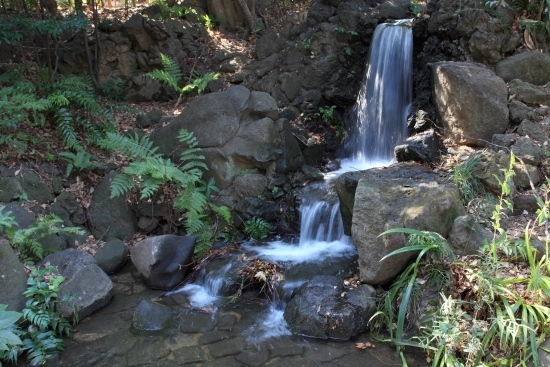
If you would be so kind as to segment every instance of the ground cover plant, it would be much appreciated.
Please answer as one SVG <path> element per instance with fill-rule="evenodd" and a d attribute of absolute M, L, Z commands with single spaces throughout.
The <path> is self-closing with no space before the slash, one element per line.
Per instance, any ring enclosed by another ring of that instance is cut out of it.
<path fill-rule="evenodd" d="M 512 241 L 500 226 L 504 210 L 509 204 L 510 188 L 507 183 L 513 172 L 513 154 L 510 167 L 504 171 L 504 179 L 501 183 L 502 193 L 493 213 L 492 222 L 495 238 L 484 246 L 477 255 L 455 257 L 445 239 L 436 233 L 404 228 L 398 228 L 387 231 L 381 235 L 399 232 L 409 235 L 409 245 L 386 256 L 414 250 L 418 254 L 414 262 L 410 264 L 379 301 L 379 311 L 371 318 L 373 335 L 377 338 L 381 337 L 381 331 L 389 331 L 389 336 L 381 339 L 395 343 L 405 366 L 406 362 L 403 352 L 404 347 L 419 347 L 427 350 L 428 360 L 432 366 L 484 366 L 505 365 L 509 366 L 526 365 L 529 360 L 536 366 L 540 366 L 538 351 L 540 345 L 550 333 L 550 280 L 549 237 L 546 229 L 545 251 L 536 250 L 531 243 L 531 235 L 535 226 L 548 226 L 550 203 L 550 179 L 541 189 L 542 195 L 536 197 L 539 205 L 536 222 L 527 224 L 522 241 Z M 421 308 L 423 292 L 431 284 L 441 291 L 439 299 L 435 298 L 430 306 Z"/>

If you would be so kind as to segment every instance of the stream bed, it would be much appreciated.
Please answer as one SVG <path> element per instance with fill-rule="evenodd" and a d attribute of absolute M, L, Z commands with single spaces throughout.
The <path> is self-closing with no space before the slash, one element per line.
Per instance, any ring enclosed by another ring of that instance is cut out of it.
<path fill-rule="evenodd" d="M 362 366 L 377 367 L 402 365 L 394 348 L 390 346 L 373 342 L 367 333 L 349 341 L 332 341 L 313 339 L 282 333 L 278 329 L 274 333 L 275 337 L 269 337 L 270 322 L 264 315 L 273 315 L 269 311 L 270 304 L 253 292 L 245 292 L 237 303 L 215 309 L 200 310 L 183 307 L 172 307 L 177 315 L 175 322 L 167 330 L 146 332 L 134 330 L 131 323 L 134 311 L 142 299 L 157 300 L 165 292 L 146 288 L 133 264 L 129 263 L 119 272 L 111 276 L 114 285 L 115 295 L 111 303 L 77 325 L 72 337 L 66 340 L 64 352 L 48 363 L 49 366 L 65 366 L 69 367 L 92 366 L 116 367 L 129 366 L 221 366 L 225 367 L 240 366 Z M 412 348 L 406 355 L 409 366 L 427 366 L 424 352 Z M 362 350 L 355 347 L 355 343 L 372 342 L 376 347 Z"/>

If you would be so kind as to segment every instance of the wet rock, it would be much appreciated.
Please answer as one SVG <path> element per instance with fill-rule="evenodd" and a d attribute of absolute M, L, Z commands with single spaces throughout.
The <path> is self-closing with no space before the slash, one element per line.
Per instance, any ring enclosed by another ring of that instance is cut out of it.
<path fill-rule="evenodd" d="M 550 96 L 543 87 L 536 86 L 532 84 L 522 81 L 518 79 L 514 79 L 508 83 L 509 85 L 509 95 L 515 95 L 515 98 L 527 104 L 550 105 Z"/>
<path fill-rule="evenodd" d="M 23 265 L 19 260 L 13 249 L 8 241 L 4 239 L 0 239 L 0 289 L 3 289 L 0 293 L 0 304 L 7 304 L 7 310 L 20 312 L 25 306 L 27 298 L 23 294 L 27 289 L 27 281 L 28 277 Z"/>
<path fill-rule="evenodd" d="M 134 312 L 132 320 L 132 325 L 136 330 L 153 331 L 163 330 L 169 327 L 173 320 L 173 312 L 169 307 L 150 301 L 146 299 L 142 299 Z"/>
<path fill-rule="evenodd" d="M 381 18 L 398 19 L 403 19 L 407 17 L 409 13 L 410 2 L 407 0 L 388 0 L 384 2 L 379 6 L 379 15 Z"/>
<path fill-rule="evenodd" d="M 282 143 L 280 148 L 282 153 L 277 163 L 276 169 L 278 173 L 286 173 L 297 170 L 304 165 L 305 161 L 298 142 L 291 129 L 290 123 L 287 119 L 282 118 L 276 121 L 276 123 L 279 128 Z"/>
<path fill-rule="evenodd" d="M 117 197 L 111 198 L 111 182 L 118 173 L 111 171 L 97 186 L 93 194 L 88 212 L 89 216 L 89 226 L 95 238 L 104 240 L 106 239 L 117 238 L 122 240 L 131 238 L 138 230 L 136 216 L 126 201 L 123 195 Z"/>
<path fill-rule="evenodd" d="M 346 296 L 342 297 L 343 288 L 342 283 L 338 277 L 324 276 L 317 276 L 300 287 L 295 296 L 291 299 L 284 312 L 284 317 L 291 331 L 297 334 L 317 338 L 348 339 L 366 330 L 368 320 L 374 313 L 376 308 L 374 287 L 366 286 L 350 292 Z"/>
<path fill-rule="evenodd" d="M 186 364 L 193 363 L 199 363 L 207 361 L 207 357 L 201 346 L 191 346 L 187 347 L 183 347 L 173 351 L 175 359 L 180 363 Z"/>
<path fill-rule="evenodd" d="M 57 267 L 59 274 L 65 277 L 65 281 L 62 282 L 59 289 L 58 298 L 71 297 L 71 302 L 61 302 L 61 310 L 63 317 L 76 317 L 80 320 L 106 305 L 110 302 L 113 295 L 113 285 L 111 280 L 97 264 L 92 256 L 85 252 L 73 249 L 68 249 L 45 257 L 37 266 L 44 266 L 48 263 L 53 266 Z"/>
<path fill-rule="evenodd" d="M 398 162 L 411 161 L 415 161 L 421 163 L 431 163 L 437 161 L 439 157 L 438 153 L 439 143 L 439 139 L 432 128 L 429 130 L 418 134 L 411 137 L 407 138 L 405 144 L 396 146 L 394 149 L 395 156 Z"/>
<path fill-rule="evenodd" d="M 269 350 L 266 348 L 256 348 L 252 346 L 235 356 L 235 360 L 243 363 L 247 366 L 262 366 L 268 361 L 269 357 Z"/>
<path fill-rule="evenodd" d="M 108 274 L 112 274 L 116 272 L 126 263 L 128 255 L 128 251 L 125 245 L 121 240 L 117 239 L 111 239 L 105 243 L 105 244 L 102 248 L 98 250 L 94 257 L 99 267 Z"/>
<path fill-rule="evenodd" d="M 392 280 L 406 265 L 415 254 L 405 253 L 393 256 L 380 261 L 387 254 L 406 245 L 407 239 L 404 234 L 398 233 L 380 236 L 382 232 L 394 228 L 411 228 L 436 232 L 445 237 L 449 234 L 454 218 L 465 214 L 456 186 L 448 183 L 428 169 L 411 163 L 401 163 L 382 169 L 377 168 L 359 172 L 349 172 L 342 175 L 336 180 L 336 189 L 340 198 L 342 216 L 359 254 L 359 268 L 362 281 L 369 284 L 384 284 Z"/>
<path fill-rule="evenodd" d="M 545 85 L 550 79 L 550 55 L 536 50 L 518 53 L 501 61 L 496 65 L 495 72 L 507 82 L 515 79 L 519 79 L 525 82 L 537 85 Z"/>
<path fill-rule="evenodd" d="M 481 247 L 491 241 L 493 237 L 492 233 L 484 228 L 470 215 L 458 216 L 454 221 L 452 228 L 448 238 L 449 243 L 455 254 L 460 256 L 477 254 Z"/>
<path fill-rule="evenodd" d="M 181 282 L 190 266 L 195 246 L 196 238 L 189 236 L 163 235 L 161 236 L 151 237 L 135 244 L 131 249 L 131 260 L 143 278 L 145 283 L 151 288 L 156 289 L 169 290 Z"/>
<path fill-rule="evenodd" d="M 167 357 L 170 353 L 170 349 L 168 343 L 162 342 L 158 340 L 143 339 L 137 342 L 134 346 L 128 353 L 126 360 L 128 366 L 139 366 L 148 365 L 161 366 L 162 362 L 161 360 Z"/>
<path fill-rule="evenodd" d="M 309 181 L 309 180 L 314 181 L 322 180 L 324 176 L 323 175 L 320 170 L 312 166 L 306 164 L 301 167 L 301 171 L 305 174 L 305 179 Z"/>
<path fill-rule="evenodd" d="M 485 146 L 491 139 L 493 135 L 502 133 L 508 128 L 508 120 L 507 91 L 505 82 L 490 69 L 480 64 L 457 62 L 440 62 L 432 65 L 432 92 L 434 97 L 437 117 L 445 130 L 445 136 L 450 137 L 454 143 L 476 146 Z"/>

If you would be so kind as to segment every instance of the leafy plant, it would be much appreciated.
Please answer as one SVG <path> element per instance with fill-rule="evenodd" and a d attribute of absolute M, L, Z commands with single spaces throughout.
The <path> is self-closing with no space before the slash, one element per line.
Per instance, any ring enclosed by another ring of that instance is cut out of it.
<path fill-rule="evenodd" d="M 536 250 L 531 247 L 530 238 L 534 223 L 526 227 L 523 243 L 512 244 L 500 226 L 501 211 L 508 205 L 506 199 L 510 192 L 509 179 L 513 173 L 514 156 L 511 154 L 511 165 L 504 170 L 504 178 L 501 182 L 502 194 L 493 214 L 493 226 L 497 237 L 481 250 L 479 255 L 462 257 L 460 261 L 441 261 L 447 258 L 440 255 L 447 251 L 437 253 L 437 249 L 444 250 L 447 246 L 444 239 L 437 234 L 408 229 L 394 229 L 383 233 L 402 232 L 410 235 L 409 240 L 413 245 L 394 251 L 387 256 L 409 251 L 419 251 L 416 261 L 409 265 L 380 301 L 379 311 L 373 317 L 373 330 L 378 331 L 384 326 L 390 329 L 390 340 L 400 348 L 405 345 L 419 347 L 428 351 L 428 357 L 433 366 L 455 366 L 522 365 L 530 359 L 535 366 L 540 366 L 537 351 L 541 342 L 550 334 L 550 262 L 548 258 L 549 237 L 546 238 L 546 252 L 536 257 Z M 407 319 L 413 314 L 415 288 L 419 278 L 425 280 L 424 274 L 435 265 L 450 279 L 450 288 L 441 294 L 441 299 L 431 315 L 420 327 L 420 334 L 409 339 L 404 332 Z M 538 223 L 545 223 L 548 219 L 550 200 L 539 197 Z M 414 237 L 421 242 L 415 244 Z"/>
<path fill-rule="evenodd" d="M 5 129 L 16 128 L 23 123 L 28 123 L 33 127 L 41 127 L 50 122 L 56 125 L 65 146 L 76 151 L 84 151 L 79 136 L 79 131 L 84 132 L 84 137 L 88 142 L 95 143 L 104 137 L 105 133 L 114 130 L 115 125 L 107 110 L 102 108 L 96 101 L 95 91 L 89 78 L 80 76 L 70 76 L 62 77 L 56 82 L 51 85 L 38 85 L 27 80 L 21 75 L 14 77 L 12 72 L 8 72 L 0 76 L 0 108 L 4 112 L 0 117 L 0 131 Z"/>
<path fill-rule="evenodd" d="M 321 119 L 324 123 L 328 123 L 329 122 L 334 118 L 334 111 L 336 107 L 335 105 L 331 105 L 333 106 L 319 107 L 317 114 L 316 112 L 314 116 L 321 118 Z"/>
<path fill-rule="evenodd" d="M 3 360 L 7 360 L 13 363 L 17 362 L 17 357 L 20 346 L 23 344 L 18 334 L 16 322 L 21 318 L 22 314 L 18 312 L 5 310 L 8 306 L 4 304 L 0 304 L 0 365 Z"/>
<path fill-rule="evenodd" d="M 244 222 L 244 230 L 247 235 L 254 239 L 261 239 L 267 237 L 271 230 L 271 225 L 265 220 L 261 218 L 256 217 L 252 217 Z"/>
<path fill-rule="evenodd" d="M 63 335 L 70 336 L 72 331 L 71 325 L 69 321 L 62 317 L 60 309 L 61 303 L 58 299 L 59 285 L 63 282 L 65 278 L 57 273 L 57 269 L 51 265 L 44 268 L 33 268 L 27 283 L 28 289 L 23 293 L 29 298 L 23 311 L 23 317 L 28 323 L 23 332 L 23 345 L 22 349 L 27 352 L 28 358 L 33 365 L 37 365 L 45 363 L 47 359 L 59 351 L 63 349 Z"/>
<path fill-rule="evenodd" d="M 346 29 L 346 28 L 339 26 L 334 26 L 333 30 L 340 33 L 344 34 L 353 35 L 355 36 L 359 34 L 355 31 Z"/>
<path fill-rule="evenodd" d="M 196 90 L 199 94 L 203 92 L 209 82 L 218 78 L 220 74 L 211 72 L 201 75 L 196 71 L 192 69 L 187 85 L 180 87 L 183 76 L 183 74 L 178 65 L 173 59 L 168 56 L 161 53 L 160 56 L 163 67 L 163 71 L 158 69 L 146 74 L 150 77 L 173 89 L 180 94 L 174 108 L 176 109 L 185 93 L 188 93 Z"/>
<path fill-rule="evenodd" d="M 178 138 L 180 142 L 185 148 L 181 154 L 179 166 L 157 153 L 158 148 L 153 146 L 153 142 L 145 136 L 140 138 L 137 134 L 132 137 L 125 136 L 118 134 L 111 134 L 100 144 L 105 148 L 118 151 L 134 161 L 114 178 L 111 187 L 111 198 L 126 194 L 135 188 L 139 189 L 141 201 L 150 198 L 165 184 L 172 184 L 176 187 L 178 194 L 174 201 L 174 208 L 180 212 L 185 213 L 185 224 L 188 234 L 197 236 L 196 253 L 202 255 L 208 249 L 220 230 L 230 223 L 231 217 L 229 209 L 224 206 L 219 207 L 211 203 L 209 198 L 212 192 L 218 191 L 212 178 L 209 182 L 202 181 L 202 172 L 207 169 L 197 140 L 192 133 L 182 128 L 179 133 Z"/>
<path fill-rule="evenodd" d="M 67 163 L 66 173 L 66 177 L 69 177 L 73 170 L 80 172 L 87 170 L 91 170 L 100 167 L 101 163 L 93 161 L 93 156 L 85 151 L 79 151 L 75 153 L 71 152 L 60 152 L 59 154 Z"/>
<path fill-rule="evenodd" d="M 0 206 L 0 232 L 5 232 L 13 247 L 17 249 L 19 258 L 24 262 L 28 263 L 32 263 L 37 259 L 42 259 L 44 255 L 44 250 L 42 244 L 38 241 L 47 236 L 54 234 L 81 234 L 85 233 L 78 227 L 63 227 L 63 220 L 55 215 L 51 214 L 43 216 L 39 216 L 35 225 L 25 229 L 14 229 L 17 224 L 10 212 L 2 213 L 6 206 Z"/>

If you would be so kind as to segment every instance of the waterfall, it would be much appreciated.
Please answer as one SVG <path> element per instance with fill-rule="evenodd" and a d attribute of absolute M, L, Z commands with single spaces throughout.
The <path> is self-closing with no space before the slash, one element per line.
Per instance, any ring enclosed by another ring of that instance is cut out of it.
<path fill-rule="evenodd" d="M 394 24 L 380 24 L 375 31 L 369 55 L 366 74 L 355 105 L 352 110 L 353 140 L 353 153 L 350 160 L 354 166 L 367 167 L 386 165 L 394 158 L 393 148 L 407 137 L 407 118 L 412 100 L 412 27 L 401 25 L 407 21 L 401 21 Z"/>
<path fill-rule="evenodd" d="M 276 263 L 286 268 L 285 279 L 281 287 L 281 298 L 272 304 L 267 314 L 254 325 L 253 339 L 258 340 L 273 336 L 289 334 L 283 316 L 284 308 L 294 290 L 315 275 L 333 273 L 350 267 L 349 263 L 354 260 L 357 252 L 350 238 L 344 235 L 342 220 L 339 209 L 339 201 L 333 186 L 333 179 L 343 172 L 350 169 L 364 169 L 379 165 L 388 165 L 394 157 L 393 148 L 408 136 L 406 122 L 412 98 L 412 28 L 402 25 L 405 21 L 400 21 L 393 25 L 385 24 L 379 25 L 374 34 L 364 82 L 353 110 L 353 119 L 357 127 L 354 133 L 354 151 L 350 158 L 342 162 L 343 169 L 327 174 L 324 182 L 311 184 L 301 191 L 300 219 L 301 225 L 299 241 L 286 239 L 264 243 L 250 243 L 240 245 L 242 249 L 262 259 Z M 218 274 L 209 274 L 202 277 L 198 285 L 187 285 L 181 291 L 189 291 L 192 304 L 200 306 L 211 304 L 219 287 L 219 278 L 224 276 L 229 268 L 223 267 Z"/>

